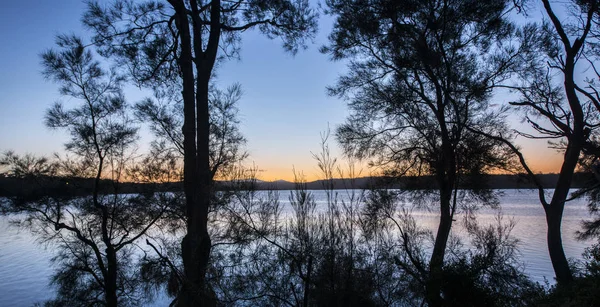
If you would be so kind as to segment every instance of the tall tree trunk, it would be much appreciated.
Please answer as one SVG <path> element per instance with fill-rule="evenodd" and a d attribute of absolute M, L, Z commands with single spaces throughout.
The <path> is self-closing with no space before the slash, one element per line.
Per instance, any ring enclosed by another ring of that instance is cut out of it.
<path fill-rule="evenodd" d="M 456 178 L 457 174 L 455 150 L 452 144 L 444 115 L 444 108 L 440 98 L 438 101 L 438 110 L 436 115 L 440 128 L 442 143 L 440 155 L 440 159 L 436 167 L 436 179 L 439 186 L 440 198 L 440 220 L 429 265 L 429 275 L 426 284 L 426 300 L 429 306 L 441 306 L 444 304 L 441 296 L 441 292 L 443 281 L 442 271 L 444 263 L 445 252 L 451 229 L 454 209 L 453 200 L 452 196 L 455 189 Z"/>
<path fill-rule="evenodd" d="M 191 217 L 188 221 L 188 236 L 193 237 L 193 255 L 196 268 L 197 280 L 195 285 L 200 293 L 200 301 L 191 305 L 196 306 L 214 306 L 215 302 L 214 295 L 205 282 L 205 278 L 208 266 L 212 244 L 208 231 L 208 211 L 210 205 L 212 178 L 209 163 L 209 112 L 208 105 L 209 79 L 207 75 L 204 77 L 198 77 L 196 97 L 197 126 L 197 183 L 195 191 L 196 207 Z M 189 303 L 184 306 L 191 306 Z"/>
<path fill-rule="evenodd" d="M 564 88 L 567 99 L 573 118 L 573 128 L 567 135 L 567 147 L 553 196 L 549 206 L 545 207 L 546 218 L 548 227 L 547 239 L 549 254 L 555 273 L 557 282 L 562 285 L 569 284 L 574 280 L 562 245 L 561 230 L 561 222 L 565 204 L 572 182 L 573 175 L 576 169 L 584 142 L 584 116 L 582 107 L 577 94 L 574 80 L 575 58 L 579 47 L 567 49 L 566 56 L 564 73 L 565 77 L 564 84 Z"/>
<path fill-rule="evenodd" d="M 582 136 L 583 132 L 581 130 L 581 135 L 574 135 L 569 138 L 568 145 L 553 196 L 549 206 L 545 207 L 545 212 L 548 229 L 547 236 L 548 249 L 550 258 L 555 272 L 557 282 L 562 285 L 569 284 L 574 280 L 562 245 L 561 228 L 562 217 L 566 200 L 570 189 L 574 172 L 577 165 L 582 145 Z"/>
<path fill-rule="evenodd" d="M 198 214 L 199 201 L 197 191 L 198 183 L 196 148 L 196 125 L 195 78 L 193 68 L 191 35 L 185 5 L 182 0 L 172 2 L 177 14 L 176 21 L 180 34 L 181 53 L 179 59 L 179 65 L 181 72 L 183 85 L 182 92 L 184 107 L 184 122 L 182 130 L 184 138 L 184 191 L 186 203 L 187 232 L 182 241 L 182 258 L 184 269 L 183 283 L 177 298 L 179 306 L 200 306 L 203 276 L 201 274 L 199 259 L 197 250 L 200 243 L 200 237 L 198 231 L 198 226 L 195 218 Z"/>
<path fill-rule="evenodd" d="M 184 267 L 184 282 L 178 297 L 178 306 L 214 306 L 215 302 L 214 294 L 208 288 L 205 281 L 211 250 L 211 242 L 207 227 L 208 221 L 208 211 L 210 204 L 212 180 L 209 159 L 209 82 L 216 58 L 220 34 L 220 1 L 216 0 L 211 1 L 211 28 L 206 47 L 206 51 L 202 51 L 203 41 L 201 28 L 205 26 L 199 19 L 198 4 L 196 0 L 189 0 L 192 13 L 191 23 L 192 27 L 190 32 L 190 23 L 187 10 L 183 1 L 179 0 L 173 5 L 176 9 L 181 41 L 181 52 L 179 61 L 183 79 L 184 117 L 184 188 L 186 199 L 187 233 L 182 242 L 182 256 Z M 196 68 L 196 73 L 194 76 L 194 63 Z"/>
<path fill-rule="evenodd" d="M 116 307 L 118 303 L 117 294 L 117 274 L 118 270 L 117 263 L 117 258 L 115 250 L 113 246 L 109 245 L 106 250 L 107 256 L 107 275 L 105 281 L 105 300 L 108 307 Z"/>
<path fill-rule="evenodd" d="M 592 19 L 598 7 L 598 1 L 591 1 L 587 14 L 587 21 L 581 37 L 577 37 L 571 42 L 567 32 L 554 12 L 549 0 L 542 0 L 545 9 L 563 45 L 565 53 L 561 60 L 564 65 L 562 71 L 564 75 L 564 89 L 572 116 L 573 129 L 564 131 L 568 143 L 563 162 L 552 200 L 548 206 L 544 206 L 548 228 L 547 238 L 549 253 L 557 281 L 561 285 L 569 284 L 574 280 L 564 252 L 561 235 L 561 224 L 564 207 L 583 145 L 587 141 L 584 130 L 585 123 L 584 112 L 578 96 L 577 87 L 574 78 L 576 64 L 581 55 L 581 51 L 592 24 Z"/>

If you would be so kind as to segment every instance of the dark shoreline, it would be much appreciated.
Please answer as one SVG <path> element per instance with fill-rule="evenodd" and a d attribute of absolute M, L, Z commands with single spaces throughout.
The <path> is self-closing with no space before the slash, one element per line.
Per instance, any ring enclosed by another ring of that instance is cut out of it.
<path fill-rule="evenodd" d="M 78 196 L 91 194 L 94 179 L 83 178 L 46 177 L 40 178 L 22 178 L 0 177 L 0 196 L 4 197 L 23 196 L 32 197 L 44 195 L 61 195 Z M 383 188 L 413 190 L 436 189 L 435 179 L 431 176 L 407 176 L 402 178 L 380 177 L 365 177 L 350 179 L 319 180 L 303 183 L 304 187 L 309 190 L 340 189 L 358 189 Z M 537 187 L 522 175 L 486 175 L 474 177 L 466 177 L 461 188 L 468 189 L 532 189 Z M 158 183 L 141 183 L 123 182 L 116 185 L 109 180 L 101 180 L 101 190 L 105 193 L 112 193 L 116 192 L 121 194 L 136 193 L 144 193 L 160 191 L 182 191 L 182 182 Z M 257 180 L 253 182 L 235 183 L 227 181 L 216 181 L 216 190 L 230 190 L 234 188 L 239 189 L 244 187 L 259 190 L 291 190 L 297 187 L 296 183 L 281 180 L 270 182 Z M 575 173 L 572 188 L 582 188 L 595 183 L 595 179 L 590 173 Z M 539 174 L 538 179 L 544 188 L 553 188 L 558 178 L 558 174 Z"/>

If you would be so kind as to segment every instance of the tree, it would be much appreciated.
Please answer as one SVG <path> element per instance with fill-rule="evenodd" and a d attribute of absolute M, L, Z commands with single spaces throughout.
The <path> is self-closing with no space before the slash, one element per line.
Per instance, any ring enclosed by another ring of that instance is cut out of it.
<path fill-rule="evenodd" d="M 43 73 L 45 77 L 60 84 L 60 92 L 73 99 L 74 106 L 68 107 L 59 101 L 47 110 L 45 123 L 51 129 L 63 129 L 69 132 L 71 139 L 64 147 L 74 156 L 52 160 L 21 157 L 9 153 L 4 156 L 2 163 L 8 166 L 10 175 L 30 180 L 35 186 L 33 195 L 16 195 L 4 209 L 11 213 L 20 213 L 20 225 L 29 228 L 39 236 L 42 241 L 51 243 L 58 250 L 53 260 L 58 266 L 52 280 L 58 289 L 58 296 L 46 304 L 50 306 L 79 305 L 103 305 L 110 306 L 138 304 L 144 300 L 143 288 L 136 270 L 137 258 L 135 253 L 137 240 L 146 236 L 149 230 L 156 225 L 172 204 L 170 196 L 157 194 L 131 196 L 121 195 L 121 181 L 125 180 L 132 147 L 137 138 L 137 128 L 133 127 L 128 119 L 127 105 L 121 90 L 122 77 L 113 70 L 107 71 L 93 57 L 91 50 L 85 48 L 81 40 L 71 36 L 60 36 L 56 39 L 59 50 L 50 50 L 42 54 Z"/>
<path fill-rule="evenodd" d="M 524 99 L 514 104 L 531 108 L 539 116 L 549 120 L 554 128 L 546 129 L 534 121 L 530 121 L 539 132 L 554 139 L 559 138 L 567 141 L 563 144 L 565 151 L 563 161 L 553 196 L 549 204 L 544 198 L 543 193 L 540 193 L 540 200 L 544 208 L 548 225 L 548 249 L 558 283 L 570 283 L 573 278 L 562 246 L 561 231 L 562 215 L 572 181 L 583 148 L 593 148 L 589 138 L 592 132 L 597 126 L 598 113 L 600 109 L 600 100 L 593 81 L 589 81 L 588 86 L 580 86 L 576 79 L 578 62 L 583 57 L 592 68 L 597 72 L 592 58 L 585 55 L 585 44 L 596 38 L 590 32 L 597 23 L 599 6 L 597 1 L 574 1 L 573 8 L 579 21 L 578 26 L 563 25 L 554 12 L 549 0 L 542 0 L 543 5 L 553 28 L 552 37 L 548 54 L 550 61 L 549 69 L 561 71 L 564 78 L 563 89 L 565 96 L 558 94 L 548 77 L 549 73 L 542 79 L 549 83 L 537 93 L 550 93 L 549 99 L 530 98 L 528 88 L 522 92 Z M 548 33 L 551 27 L 546 26 L 544 31 Z M 564 103 L 562 97 L 566 97 L 566 106 Z"/>
<path fill-rule="evenodd" d="M 223 91 L 212 87 L 209 100 L 210 116 L 210 179 L 222 180 L 217 186 L 212 186 L 209 213 L 208 229 L 211 239 L 211 260 L 207 282 L 208 288 L 218 288 L 223 278 L 214 274 L 224 262 L 219 256 L 221 246 L 231 247 L 235 242 L 240 243 L 245 241 L 230 237 L 232 225 L 224 224 L 228 210 L 234 207 L 234 198 L 245 192 L 239 189 L 249 188 L 248 179 L 253 171 L 241 165 L 247 154 L 243 149 L 246 141 L 238 127 L 239 122 L 236 105 L 242 94 L 240 85 L 236 84 Z M 183 152 L 183 136 L 179 128 L 183 120 L 183 113 L 181 107 L 181 100 L 170 100 L 178 97 L 155 97 L 155 99 L 147 99 L 135 105 L 135 114 L 140 121 L 149 123 L 150 128 L 157 138 L 152 143 L 150 156 L 140 164 L 153 166 L 149 169 L 160 169 L 166 167 L 175 175 L 165 179 L 167 185 L 175 188 L 170 191 L 181 199 L 184 198 L 178 187 L 183 178 L 182 168 Z M 150 285 L 154 285 L 156 289 L 167 289 L 167 295 L 176 296 L 182 284 L 183 271 L 180 259 L 181 247 L 176 244 L 182 237 L 182 230 L 186 229 L 185 202 L 182 202 L 178 212 L 167 217 L 169 224 L 167 236 L 157 236 L 147 242 L 156 253 L 144 258 L 144 279 Z M 145 182 L 144 178 L 149 177 L 143 172 L 136 172 L 138 181 Z M 228 300 L 220 290 L 217 300 L 224 301 Z M 164 159 L 171 162 L 165 166 Z"/>
<path fill-rule="evenodd" d="M 425 278 L 427 303 L 432 306 L 442 305 L 442 270 L 453 219 L 461 206 L 472 206 L 477 203 L 494 203 L 489 190 L 480 189 L 471 193 L 458 190 L 469 185 L 466 181 L 494 169 L 506 167 L 511 159 L 500 141 L 477 134 L 473 130 L 504 134 L 507 130 L 500 112 L 491 111 L 489 100 L 495 85 L 507 79 L 515 68 L 522 46 L 512 43 L 516 34 L 513 27 L 507 20 L 507 15 L 514 6 L 511 1 L 402 1 L 374 0 L 370 1 L 332 0 L 327 2 L 331 14 L 337 17 L 330 39 L 330 45 L 322 49 L 336 60 L 349 58 L 349 73 L 341 78 L 329 93 L 349 100 L 351 114 L 346 122 L 337 129 L 337 136 L 347 154 L 361 158 L 372 158 L 372 164 L 391 170 L 396 174 L 431 175 L 435 178 L 434 199 L 439 202 L 440 221 L 428 267 L 419 273 Z M 416 198 L 423 202 L 429 198 Z"/>
<path fill-rule="evenodd" d="M 595 80 L 600 76 L 595 68 L 597 39 L 598 7 L 597 1 L 574 1 L 567 4 L 576 22 L 570 23 L 559 19 L 550 1 L 542 0 L 543 6 L 549 20 L 538 24 L 525 25 L 523 32 L 529 41 L 537 43 L 522 55 L 527 65 L 521 66 L 520 83 L 513 86 L 506 85 L 520 94 L 520 99 L 510 104 L 526 111 L 524 118 L 538 134 L 517 133 L 523 137 L 538 139 L 548 139 L 552 148 L 564 150 L 563 160 L 553 194 L 549 202 L 542 186 L 529 166 L 520 150 L 501 134 L 489 135 L 485 133 L 481 134 L 503 142 L 515 153 L 529 179 L 537 186 L 540 201 L 545 212 L 548 229 L 547 234 L 548 249 L 557 281 L 561 285 L 570 284 L 574 279 L 562 245 L 561 223 L 565 204 L 570 200 L 569 193 L 574 174 L 580 162 L 589 167 L 593 165 L 598 156 L 597 127 L 599 122 L 600 100 Z M 593 70 L 593 76 L 587 76 L 580 81 L 578 75 L 588 69 Z M 593 192 L 597 187 L 597 183 L 579 193 Z"/>
<path fill-rule="evenodd" d="M 205 276 L 209 258 L 211 243 L 207 228 L 211 191 L 210 148 L 209 85 L 217 58 L 236 55 L 241 32 L 255 27 L 269 37 L 282 37 L 285 49 L 294 52 L 304 44 L 305 39 L 313 37 L 316 30 L 316 15 L 309 6 L 307 0 L 263 1 L 244 0 L 234 1 L 196 1 L 171 0 L 166 3 L 156 1 L 132 2 L 116 2 L 111 6 L 104 8 L 99 4 L 91 2 L 82 20 L 95 33 L 94 42 L 105 56 L 111 56 L 126 67 L 134 81 L 141 86 L 146 86 L 160 92 L 177 80 L 180 86 L 183 103 L 184 188 L 186 200 L 187 233 L 182 242 L 182 256 L 184 267 L 185 281 L 177 301 L 181 306 L 204 305 L 213 300 L 205 286 Z M 220 57 L 219 48 L 224 55 Z"/>

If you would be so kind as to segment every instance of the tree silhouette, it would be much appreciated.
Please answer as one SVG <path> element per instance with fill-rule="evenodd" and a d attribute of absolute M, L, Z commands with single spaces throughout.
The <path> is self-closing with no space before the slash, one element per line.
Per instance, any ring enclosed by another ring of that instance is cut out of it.
<path fill-rule="evenodd" d="M 211 180 L 221 181 L 212 187 L 208 220 L 208 231 L 211 237 L 211 253 L 207 283 L 209 288 L 218 287 L 224 278 L 214 275 L 214 271 L 226 262 L 218 256 L 221 246 L 232 247 L 234 242 L 244 242 L 230 236 L 230 225 L 223 222 L 229 213 L 235 207 L 235 198 L 245 193 L 242 189 L 249 188 L 248 180 L 252 170 L 241 166 L 247 155 L 243 147 L 246 141 L 238 127 L 239 122 L 236 105 L 242 95 L 240 85 L 236 84 L 223 91 L 211 87 L 209 105 L 210 111 L 210 160 Z M 171 192 L 180 199 L 184 198 L 178 187 L 183 178 L 182 166 L 183 154 L 183 136 L 180 130 L 183 114 L 180 101 L 171 101 L 172 97 L 155 97 L 155 99 L 146 99 L 134 106 L 136 117 L 149 124 L 150 128 L 156 137 L 151 146 L 151 154 L 140 164 L 147 166 L 138 171 L 134 166 L 136 182 L 147 182 L 146 177 L 155 178 L 146 174 L 144 170 L 151 170 L 167 168 L 173 175 L 165 179 L 163 188 L 172 186 Z M 175 243 L 182 238 L 182 230 L 186 229 L 185 206 L 182 202 L 178 212 L 164 218 L 169 221 L 169 227 L 165 230 L 168 235 L 156 236 L 147 242 L 156 253 L 144 258 L 144 279 L 148 285 L 154 285 L 156 289 L 166 288 L 168 295 L 176 297 L 184 279 L 182 264 L 179 258 L 182 247 Z M 220 292 L 217 300 L 222 301 L 227 300 Z"/>
<path fill-rule="evenodd" d="M 433 306 L 442 305 L 442 269 L 453 219 L 462 206 L 471 206 L 475 203 L 494 203 L 488 190 L 479 190 L 470 197 L 458 190 L 466 185 L 466 180 L 499 167 L 505 167 L 510 160 L 506 150 L 499 141 L 474 133 L 472 129 L 495 133 L 506 132 L 503 116 L 490 107 L 489 99 L 496 84 L 508 78 L 513 71 L 521 50 L 510 43 L 515 37 L 514 27 L 505 19 L 513 6 L 511 1 L 390 1 L 386 0 L 358 1 L 333 0 L 327 2 L 331 14 L 337 17 L 330 39 L 330 45 L 322 49 L 336 60 L 349 58 L 349 73 L 341 77 L 330 93 L 349 100 L 351 114 L 346 122 L 336 130 L 338 138 L 347 153 L 360 158 L 372 158 L 372 164 L 392 170 L 394 174 L 433 175 L 437 186 L 432 189 L 439 204 L 440 221 L 429 265 L 414 277 L 426 284 L 428 303 Z M 410 259 L 417 268 L 422 265 L 415 259 Z"/>
<path fill-rule="evenodd" d="M 307 0 L 263 1 L 244 0 L 236 1 L 196 1 L 171 0 L 166 3 L 153 1 L 135 2 L 116 2 L 111 6 L 103 7 L 97 3 L 90 3 L 83 19 L 84 23 L 95 32 L 94 42 L 101 48 L 101 53 L 114 58 L 128 68 L 132 78 L 142 86 L 147 86 L 161 93 L 171 94 L 176 93 L 168 90 L 174 82 L 180 84 L 183 103 L 184 188 L 186 200 L 187 233 L 182 242 L 182 257 L 185 270 L 185 279 L 177 303 L 184 306 L 211 304 L 214 300 L 206 289 L 205 278 L 210 252 L 211 244 L 207 226 L 211 195 L 209 85 L 216 59 L 236 55 L 241 32 L 255 27 L 269 37 L 281 37 L 287 50 L 294 52 L 304 44 L 305 39 L 313 37 L 316 30 L 316 15 L 309 6 Z"/>
<path fill-rule="evenodd" d="M 561 71 L 564 78 L 563 89 L 564 96 L 557 94 L 557 89 L 549 79 L 549 73 L 540 77 L 547 83 L 538 89 L 534 81 L 533 86 L 533 93 L 543 93 L 542 97 L 530 97 L 529 87 L 522 92 L 524 99 L 514 104 L 531 108 L 538 116 L 549 120 L 552 124 L 552 128 L 546 129 L 534 121 L 530 121 L 537 131 L 551 138 L 566 140 L 563 144 L 565 151 L 558 180 L 551 200 L 548 203 L 541 192 L 540 197 L 546 216 L 548 227 L 548 248 L 557 281 L 565 284 L 571 282 L 573 278 L 562 246 L 561 229 L 562 216 L 578 161 L 584 148 L 591 149 L 595 147 L 590 137 L 598 124 L 598 112 L 600 112 L 600 101 L 594 82 L 590 81 L 586 85 L 580 85 L 576 78 L 578 64 L 582 58 L 595 69 L 594 59 L 586 54 L 586 45 L 594 46 L 597 38 L 591 31 L 593 26 L 597 32 L 598 12 L 599 6 L 597 1 L 574 1 L 572 7 L 579 21 L 575 27 L 565 24 L 559 20 L 548 0 L 542 0 L 545 10 L 552 26 L 545 25 L 543 31 L 551 34 L 550 48 L 546 49 L 550 62 L 549 69 Z M 546 99 L 540 99 L 549 94 Z M 596 73 L 595 77 L 600 76 Z"/>
<path fill-rule="evenodd" d="M 28 157 L 19 157 L 10 153 L 3 158 L 3 164 L 8 165 L 10 174 L 24 178 L 30 177 L 41 192 L 30 195 L 17 195 L 3 208 L 12 213 L 21 213 L 20 224 L 34 231 L 42 241 L 49 242 L 58 251 L 52 260 L 58 265 L 52 281 L 58 288 L 57 298 L 46 303 L 50 306 L 79 305 L 137 305 L 146 300 L 141 281 L 135 267 L 138 262 L 136 242 L 147 234 L 174 204 L 168 195 L 160 194 L 121 195 L 121 181 L 125 180 L 130 156 L 130 149 L 137 138 L 137 128 L 133 127 L 127 116 L 127 106 L 121 90 L 122 77 L 113 70 L 107 71 L 94 59 L 91 51 L 85 48 L 81 40 L 71 36 L 60 36 L 56 39 L 59 50 L 49 50 L 42 54 L 45 77 L 60 84 L 60 93 L 74 99 L 69 102 L 72 106 L 58 102 L 48 109 L 45 119 L 46 125 L 53 129 L 64 129 L 70 133 L 71 139 L 64 147 L 74 156 L 52 160 L 38 159 L 33 161 Z"/>
<path fill-rule="evenodd" d="M 525 60 L 520 70 L 520 83 L 513 86 L 506 85 L 520 94 L 520 100 L 509 103 L 526 112 L 524 118 L 538 134 L 516 133 L 527 138 L 548 139 L 552 148 L 564 150 L 563 160 L 553 194 L 549 202 L 542 186 L 529 166 L 519 149 L 500 134 L 490 135 L 482 131 L 481 134 L 503 142 L 516 154 L 529 179 L 537 185 L 539 198 L 546 216 L 548 249 L 557 282 L 564 285 L 573 282 L 573 276 L 562 245 L 561 223 L 565 204 L 570 200 L 569 193 L 574 174 L 580 162 L 594 172 L 597 153 L 597 128 L 599 121 L 600 101 L 594 80 L 600 76 L 595 69 L 597 36 L 598 3 L 594 1 L 576 1 L 567 4 L 575 18 L 576 22 L 561 21 L 556 14 L 552 4 L 547 0 L 542 0 L 543 6 L 549 20 L 538 24 L 526 25 L 523 30 L 527 40 L 535 43 L 525 52 L 521 54 Z M 579 194 L 590 193 L 593 210 L 597 180 L 591 186 L 579 192 Z M 591 77 L 587 77 L 582 81 L 578 80 L 579 69 L 584 70 L 590 69 L 594 72 Z"/>

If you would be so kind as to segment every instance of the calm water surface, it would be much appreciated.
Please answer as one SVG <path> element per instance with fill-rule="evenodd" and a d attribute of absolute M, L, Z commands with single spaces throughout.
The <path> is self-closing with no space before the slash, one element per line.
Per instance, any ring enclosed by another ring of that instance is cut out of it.
<path fill-rule="evenodd" d="M 49 284 L 49 277 L 52 272 L 50 260 L 52 256 L 52 246 L 46 248 L 36 242 L 34 237 L 25 230 L 19 230 L 10 226 L 6 217 L 0 217 L 0 306 L 30 306 L 37 302 L 41 302 L 53 296 L 53 291 Z M 545 218 L 543 210 L 539 203 L 536 192 L 531 190 L 504 190 L 500 200 L 502 211 L 506 217 L 512 217 L 516 222 L 512 234 L 520 240 L 519 247 L 525 267 L 525 271 L 536 281 L 543 282 L 546 278 L 551 284 L 553 280 L 553 272 L 547 251 Z M 590 218 L 584 200 L 577 200 L 568 203 L 565 208 L 562 227 L 563 235 L 563 243 L 567 257 L 581 259 L 581 255 L 592 242 L 582 242 L 575 239 L 575 232 L 580 229 L 580 221 Z M 426 228 L 436 229 L 438 219 L 435 212 L 420 209 L 414 212 L 418 222 Z M 493 222 L 496 216 L 496 211 L 485 208 L 479 211 L 478 220 L 482 223 Z M 318 203 L 326 204 L 325 192 L 321 191 L 312 191 Z M 280 191 L 279 196 L 282 206 L 288 204 L 289 191 Z M 454 231 L 458 236 L 462 236 L 466 233 L 459 224 L 455 222 Z M 168 300 L 162 299 L 157 305 L 168 305 Z M 346 193 L 341 191 L 342 196 Z"/>

